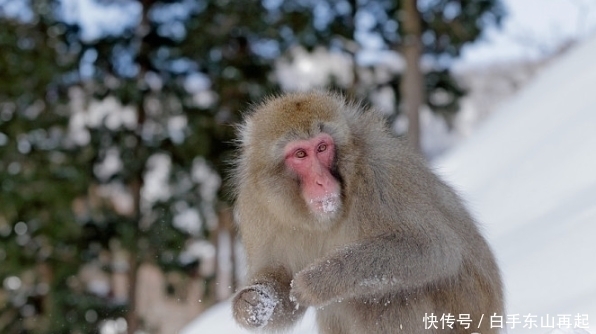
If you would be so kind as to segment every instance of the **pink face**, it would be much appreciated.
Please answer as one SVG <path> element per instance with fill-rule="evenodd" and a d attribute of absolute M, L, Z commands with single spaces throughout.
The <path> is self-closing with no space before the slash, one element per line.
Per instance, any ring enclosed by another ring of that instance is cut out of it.
<path fill-rule="evenodd" d="M 299 140 L 288 143 L 284 149 L 285 161 L 286 166 L 296 173 L 300 179 L 302 195 L 307 204 L 313 213 L 319 217 L 332 217 L 338 210 L 341 203 L 340 198 L 340 187 L 338 181 L 330 172 L 334 160 L 335 148 L 333 139 L 329 134 L 321 133 L 315 137 L 307 140 Z"/>

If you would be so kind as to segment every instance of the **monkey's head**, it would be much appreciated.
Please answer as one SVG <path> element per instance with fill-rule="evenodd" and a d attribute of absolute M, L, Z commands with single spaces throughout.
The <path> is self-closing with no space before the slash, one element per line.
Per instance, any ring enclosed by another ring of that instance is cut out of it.
<path fill-rule="evenodd" d="M 252 187 L 256 202 L 258 201 L 282 222 L 291 222 L 294 228 L 297 219 L 301 219 L 304 229 L 329 229 L 342 214 L 344 197 L 342 193 L 345 187 L 342 175 L 349 164 L 344 158 L 344 151 L 350 149 L 352 143 L 349 121 L 345 114 L 348 107 L 342 98 L 324 93 L 316 92 L 291 94 L 278 98 L 271 98 L 255 108 L 246 118 L 240 129 L 241 154 L 238 165 L 237 185 Z"/>

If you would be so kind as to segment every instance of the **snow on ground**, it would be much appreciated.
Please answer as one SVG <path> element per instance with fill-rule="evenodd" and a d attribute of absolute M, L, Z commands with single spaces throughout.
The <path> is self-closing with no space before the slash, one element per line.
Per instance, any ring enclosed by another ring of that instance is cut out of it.
<path fill-rule="evenodd" d="M 557 322 L 567 319 L 573 328 L 576 319 L 587 322 L 592 333 L 596 327 L 596 64 L 593 60 L 596 55 L 596 37 L 567 53 L 545 70 L 513 99 L 506 103 L 485 122 L 477 132 L 448 155 L 435 163 L 435 170 L 458 189 L 482 225 L 500 263 L 507 295 L 507 309 L 503 321 L 518 319 L 518 323 L 507 325 L 509 333 L 546 333 L 552 331 L 540 322 L 548 319 Z M 209 310 L 184 329 L 180 334 L 211 333 L 249 333 L 238 328 L 231 316 L 230 303 L 222 303 Z M 311 309 L 307 316 L 291 333 L 297 334 L 316 333 L 313 314 Z M 536 319 L 536 329 L 522 328 L 529 323 L 528 319 Z M 573 331 L 565 330 L 552 333 L 569 333 Z"/>
<path fill-rule="evenodd" d="M 232 316 L 232 307 L 230 301 L 217 304 L 209 309 L 199 317 L 190 323 L 187 327 L 182 330 L 179 334 L 241 334 L 256 333 L 253 331 L 244 330 L 236 324 Z M 302 320 L 291 330 L 285 334 L 312 334 L 317 333 L 315 321 L 314 311 L 311 307 L 306 313 Z"/>
<path fill-rule="evenodd" d="M 507 315 L 519 314 L 523 322 L 509 333 L 545 333 L 544 327 L 531 330 L 518 328 L 524 326 L 523 315 L 537 315 L 539 328 L 541 317 L 570 314 L 572 326 L 577 314 L 587 314 L 592 329 L 596 327 L 596 64 L 593 60 L 596 53 L 596 38 L 592 38 L 562 57 L 543 72 L 516 97 L 504 105 L 467 141 L 436 163 L 437 171 L 460 191 L 482 224 L 499 260 L 504 277 L 507 296 Z"/>

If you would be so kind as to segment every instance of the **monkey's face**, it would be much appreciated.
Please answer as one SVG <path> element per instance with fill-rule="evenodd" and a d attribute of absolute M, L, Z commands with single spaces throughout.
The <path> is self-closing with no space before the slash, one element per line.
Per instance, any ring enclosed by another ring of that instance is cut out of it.
<path fill-rule="evenodd" d="M 320 133 L 312 138 L 304 140 L 297 140 L 289 142 L 284 149 L 284 159 L 286 167 L 297 176 L 300 186 L 301 195 L 310 211 L 318 220 L 327 221 L 332 220 L 338 213 L 341 205 L 340 188 L 339 182 L 333 175 L 331 171 L 335 156 L 335 144 L 333 138 L 329 135 L 325 133 Z"/>

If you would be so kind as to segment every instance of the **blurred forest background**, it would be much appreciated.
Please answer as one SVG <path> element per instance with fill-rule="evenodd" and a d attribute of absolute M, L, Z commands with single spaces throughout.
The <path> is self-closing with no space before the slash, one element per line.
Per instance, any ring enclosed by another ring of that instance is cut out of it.
<path fill-rule="evenodd" d="M 242 111 L 269 94 L 325 86 L 380 108 L 397 134 L 406 134 L 421 148 L 418 111 L 424 106 L 450 124 L 465 91 L 449 70 L 464 45 L 477 39 L 485 27 L 498 24 L 504 13 L 497 0 L 235 0 L 0 0 L 0 243 L 0 333 L 174 333 L 214 302 L 232 295 L 242 267 L 224 185 L 227 163 L 233 153 L 234 124 L 240 119 Z M 105 23 L 92 30 L 85 22 L 98 20 Z"/>

